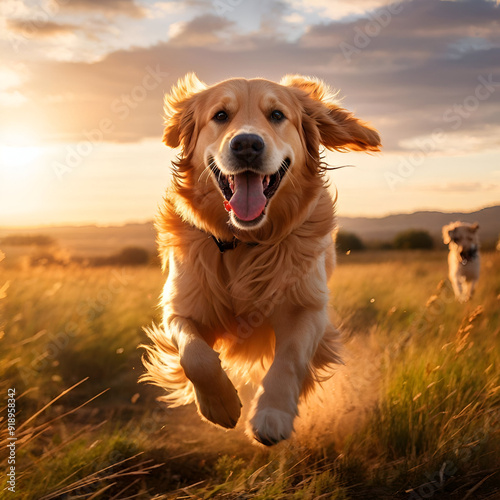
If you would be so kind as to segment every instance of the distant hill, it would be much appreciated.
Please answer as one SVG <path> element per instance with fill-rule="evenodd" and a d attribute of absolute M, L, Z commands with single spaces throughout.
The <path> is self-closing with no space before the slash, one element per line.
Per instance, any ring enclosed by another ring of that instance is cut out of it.
<path fill-rule="evenodd" d="M 58 245 L 68 250 L 72 255 L 83 256 L 112 255 L 125 247 L 135 246 L 144 248 L 152 254 L 156 253 L 155 230 L 152 222 L 126 224 L 122 226 L 61 226 L 34 228 L 0 228 L 0 248 L 2 239 L 8 236 L 25 235 L 46 235 L 56 240 Z"/>
<path fill-rule="evenodd" d="M 53 238 L 58 245 L 66 249 L 73 255 L 85 256 L 110 255 L 115 253 L 128 246 L 136 246 L 145 248 L 152 254 L 156 253 L 155 232 L 153 222 L 127 224 L 120 226 L 60 226 L 36 228 L 0 228 L 0 241 L 7 236 L 28 235 L 34 236 L 43 235 Z M 355 233 L 365 242 L 378 242 L 391 241 L 397 233 L 407 229 L 423 229 L 428 231 L 436 238 L 440 238 L 442 226 L 456 220 L 479 223 L 481 240 L 491 242 L 496 241 L 500 234 L 500 205 L 482 209 L 471 213 L 446 213 L 434 211 L 423 211 L 410 214 L 400 214 L 379 218 L 357 217 L 339 217 L 339 224 L 341 229 Z"/>
<path fill-rule="evenodd" d="M 482 241 L 496 241 L 500 234 L 500 206 L 493 206 L 469 213 L 449 213 L 434 211 L 421 211 L 410 214 L 397 214 L 379 218 L 357 217 L 339 217 L 340 228 L 346 231 L 356 233 L 364 242 L 377 241 L 385 241 L 392 240 L 397 233 L 407 229 L 423 229 L 428 231 L 436 238 L 440 238 L 442 226 L 451 222 L 459 220 L 465 222 L 478 222 L 480 226 L 480 236 Z"/>

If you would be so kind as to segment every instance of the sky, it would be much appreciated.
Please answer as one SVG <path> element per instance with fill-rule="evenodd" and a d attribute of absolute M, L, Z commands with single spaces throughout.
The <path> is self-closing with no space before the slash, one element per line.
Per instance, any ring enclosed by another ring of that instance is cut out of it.
<path fill-rule="evenodd" d="M 379 130 L 384 151 L 370 156 L 362 153 L 328 153 L 326 159 L 331 166 L 349 166 L 330 173 L 332 190 L 338 190 L 338 214 L 344 216 L 376 216 L 420 210 L 471 211 L 500 203 L 500 9 L 499 0 L 417 0 L 392 3 L 385 0 L 150 0 L 2 0 L 0 4 L 0 226 L 36 226 L 72 224 L 120 224 L 153 219 L 169 181 L 170 163 L 179 151 L 172 151 L 161 143 L 163 96 L 179 78 L 192 71 L 209 85 L 231 77 L 263 77 L 276 81 L 289 72 L 318 77 L 340 92 L 341 104 Z"/>

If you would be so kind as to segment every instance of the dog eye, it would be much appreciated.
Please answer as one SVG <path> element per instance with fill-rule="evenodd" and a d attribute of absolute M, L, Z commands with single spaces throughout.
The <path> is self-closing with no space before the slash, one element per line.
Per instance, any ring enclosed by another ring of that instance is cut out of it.
<path fill-rule="evenodd" d="M 278 122 L 284 119 L 285 118 L 284 114 L 280 111 L 279 110 L 275 110 L 273 111 L 272 111 L 270 116 L 273 121 L 278 121 Z"/>
<path fill-rule="evenodd" d="M 228 114 L 224 111 L 220 110 L 214 115 L 213 119 L 217 121 L 222 122 L 226 121 L 228 118 Z"/>

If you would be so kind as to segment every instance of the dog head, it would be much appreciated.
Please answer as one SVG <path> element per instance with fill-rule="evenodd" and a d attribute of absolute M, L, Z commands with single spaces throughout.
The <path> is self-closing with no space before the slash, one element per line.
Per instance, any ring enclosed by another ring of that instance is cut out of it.
<path fill-rule="evenodd" d="M 442 228 L 443 239 L 444 243 L 449 245 L 450 249 L 456 251 L 457 254 L 462 262 L 466 262 L 470 260 L 476 255 L 479 248 L 479 242 L 478 233 L 479 226 L 477 222 L 473 224 L 458 222 L 450 223 Z"/>
<path fill-rule="evenodd" d="M 230 79 L 210 87 L 199 81 L 194 74 L 189 74 L 175 86 L 165 100 L 166 123 L 163 141 L 172 148 L 183 147 L 175 167 L 173 185 L 176 192 L 187 202 L 183 204 L 184 217 L 204 220 L 205 228 L 214 234 L 220 234 L 220 227 L 229 225 L 234 232 L 248 232 L 269 224 L 279 224 L 283 218 L 298 217 L 314 199 L 318 189 L 323 183 L 319 149 L 321 145 L 331 150 L 379 151 L 380 144 L 378 133 L 335 103 L 332 95 L 324 84 L 317 80 L 296 76 L 286 76 L 280 84 L 262 79 Z"/>

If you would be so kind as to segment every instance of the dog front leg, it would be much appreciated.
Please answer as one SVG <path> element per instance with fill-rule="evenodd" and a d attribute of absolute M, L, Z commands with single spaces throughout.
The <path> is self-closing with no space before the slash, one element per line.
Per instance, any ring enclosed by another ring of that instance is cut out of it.
<path fill-rule="evenodd" d="M 462 284 L 460 281 L 460 277 L 452 274 L 451 276 L 450 274 L 450 282 L 451 282 L 455 297 L 458 300 L 460 300 L 462 296 Z"/>
<path fill-rule="evenodd" d="M 321 338 L 325 331 L 328 321 L 326 311 L 322 310 L 314 311 L 296 310 L 292 307 L 283 307 L 273 320 L 276 339 L 276 347 L 274 360 L 270 368 L 256 394 L 249 424 L 249 431 L 255 439 L 265 445 L 269 446 L 289 438 L 293 430 L 293 422 L 298 413 L 297 406 L 306 378 L 310 373 L 310 364 Z"/>
<path fill-rule="evenodd" d="M 464 300 L 462 301 L 466 302 L 470 300 L 473 297 L 476 283 L 472 281 L 464 281 L 463 288 L 463 294 Z"/>
<path fill-rule="evenodd" d="M 469 298 L 472 298 L 474 295 L 477 283 L 476 281 L 472 281 L 470 282 L 469 283 Z"/>
<path fill-rule="evenodd" d="M 236 390 L 221 366 L 219 355 L 210 347 L 199 333 L 194 323 L 189 319 L 177 316 L 169 320 L 168 329 L 172 339 L 179 352 L 180 364 L 189 380 L 194 384 L 196 404 L 200 415 L 211 422 L 226 428 L 234 428 L 239 418 L 241 411 L 241 403 Z"/>

